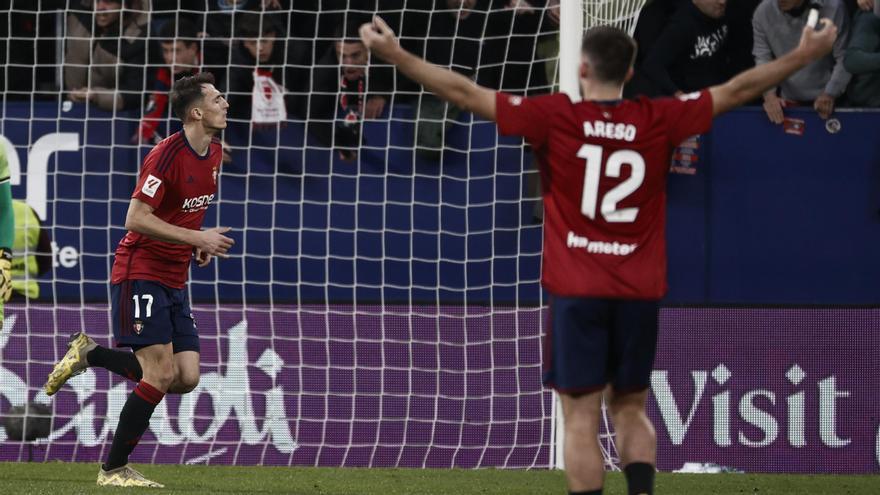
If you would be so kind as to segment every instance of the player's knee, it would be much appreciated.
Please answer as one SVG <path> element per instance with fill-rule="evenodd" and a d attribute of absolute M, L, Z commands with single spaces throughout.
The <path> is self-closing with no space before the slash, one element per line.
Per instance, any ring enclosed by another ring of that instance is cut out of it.
<path fill-rule="evenodd" d="M 200 374 L 198 370 L 193 371 L 183 371 L 178 374 L 176 382 L 175 392 L 183 394 L 191 392 L 198 386 L 200 379 Z"/>
<path fill-rule="evenodd" d="M 163 369 L 151 370 L 150 372 L 144 371 L 143 380 L 159 390 L 168 391 L 174 380 L 173 370 L 169 368 L 168 370 Z"/>
<path fill-rule="evenodd" d="M 599 426 L 599 418 L 597 414 L 591 414 L 590 411 L 578 410 L 565 417 L 565 430 L 568 435 L 573 435 L 581 437 L 591 437 L 598 434 Z"/>
<path fill-rule="evenodd" d="M 617 428 L 624 427 L 632 427 L 643 423 L 647 421 L 647 416 L 645 406 L 645 402 L 634 394 L 628 395 L 616 396 L 610 401 L 609 406 L 612 422 Z"/>

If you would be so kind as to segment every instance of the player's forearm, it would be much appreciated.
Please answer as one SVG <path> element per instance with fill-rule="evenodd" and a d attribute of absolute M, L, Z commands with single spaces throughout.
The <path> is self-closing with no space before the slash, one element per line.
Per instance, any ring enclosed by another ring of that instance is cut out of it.
<path fill-rule="evenodd" d="M 133 211 L 130 209 L 126 219 L 125 229 L 142 234 L 155 239 L 176 244 L 195 245 L 196 243 L 195 239 L 199 231 L 183 228 L 167 223 L 159 218 L 151 212 Z"/>
<path fill-rule="evenodd" d="M 396 66 L 402 73 L 442 99 L 456 106 L 465 110 L 482 114 L 475 104 L 476 96 L 481 88 L 472 81 L 459 73 L 432 64 L 408 52 L 399 46 L 393 53 L 388 56 L 387 61 Z M 491 119 L 495 116 L 481 115 Z"/>
<path fill-rule="evenodd" d="M 777 86 L 795 72 L 810 62 L 809 57 L 796 50 L 765 64 L 759 65 L 740 74 L 722 85 L 711 88 L 715 106 L 714 111 L 716 115 L 749 102 L 764 94 L 768 90 Z"/>

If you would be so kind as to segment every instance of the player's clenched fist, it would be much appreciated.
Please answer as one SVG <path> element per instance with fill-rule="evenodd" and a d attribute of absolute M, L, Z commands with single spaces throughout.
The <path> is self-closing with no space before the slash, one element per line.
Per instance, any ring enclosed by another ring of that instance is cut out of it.
<path fill-rule="evenodd" d="M 361 26 L 359 31 L 362 40 L 367 49 L 384 59 L 388 60 L 391 54 L 399 47 L 398 42 L 392 29 L 379 16 L 374 16 L 372 23 L 366 23 Z"/>
<path fill-rule="evenodd" d="M 228 258 L 227 251 L 235 244 L 232 238 L 222 235 L 231 230 L 231 227 L 216 227 L 199 232 L 198 240 L 194 247 L 196 248 L 200 256 L 208 255 L 217 256 L 223 258 Z"/>
<path fill-rule="evenodd" d="M 0 299 L 4 302 L 8 301 L 12 294 L 12 286 L 11 269 L 12 253 L 8 249 L 0 248 Z"/>
<path fill-rule="evenodd" d="M 809 26 L 804 27 L 798 49 L 812 60 L 818 59 L 830 52 L 837 38 L 838 29 L 830 19 L 826 18 L 822 18 L 818 23 L 815 29 Z"/>

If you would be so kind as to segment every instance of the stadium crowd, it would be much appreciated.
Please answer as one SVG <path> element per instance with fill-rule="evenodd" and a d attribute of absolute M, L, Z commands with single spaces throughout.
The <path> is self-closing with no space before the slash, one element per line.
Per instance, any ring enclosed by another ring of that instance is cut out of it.
<path fill-rule="evenodd" d="M 104 110 L 138 112 L 141 122 L 132 142 L 153 143 L 168 133 L 167 91 L 176 78 L 204 70 L 214 73 L 220 90 L 229 95 L 231 119 L 249 122 L 257 128 L 291 120 L 307 121 L 309 135 L 321 143 L 335 148 L 343 159 L 354 159 L 360 139 L 360 121 L 382 116 L 394 103 L 411 103 L 417 112 L 417 148 L 433 157 L 442 146 L 446 123 L 458 113 L 376 59 L 369 62 L 356 27 L 378 12 L 400 36 L 402 45 L 438 65 L 451 67 L 482 85 L 514 93 L 543 94 L 554 90 L 559 14 L 559 0 L 309 0 L 44 0 L 38 3 L 14 0 L 2 23 L 0 55 L 6 74 L 0 80 L 6 98 L 56 98 L 60 90 L 72 102 L 88 102 Z M 634 36 L 640 46 L 635 75 L 625 89 L 625 96 L 656 96 L 686 93 L 718 83 L 751 66 L 768 62 L 794 48 L 811 7 L 833 20 L 841 33 L 831 55 L 799 72 L 760 100 L 771 122 L 782 123 L 786 106 L 811 106 L 825 119 L 839 106 L 880 106 L 880 23 L 872 0 L 650 0 L 641 12 Z"/>

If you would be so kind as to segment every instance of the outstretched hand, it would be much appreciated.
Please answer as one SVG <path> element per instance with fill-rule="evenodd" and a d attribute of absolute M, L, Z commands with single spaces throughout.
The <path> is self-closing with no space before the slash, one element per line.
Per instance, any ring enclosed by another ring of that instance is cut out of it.
<path fill-rule="evenodd" d="M 384 20 L 375 15 L 371 23 L 366 23 L 361 26 L 359 31 L 361 39 L 368 50 L 387 61 L 390 57 L 399 47 L 398 41 L 393 31 Z"/>
<path fill-rule="evenodd" d="M 234 243 L 233 239 L 223 235 L 230 231 L 230 227 L 215 227 L 199 232 L 198 242 L 193 245 L 197 251 L 204 255 L 206 254 L 223 258 L 228 258 L 228 251 Z"/>
<path fill-rule="evenodd" d="M 837 37 L 838 29 L 830 19 L 826 18 L 822 18 L 815 28 L 808 26 L 804 27 L 799 45 L 797 49 L 811 60 L 816 60 L 828 54 L 832 49 Z"/>

